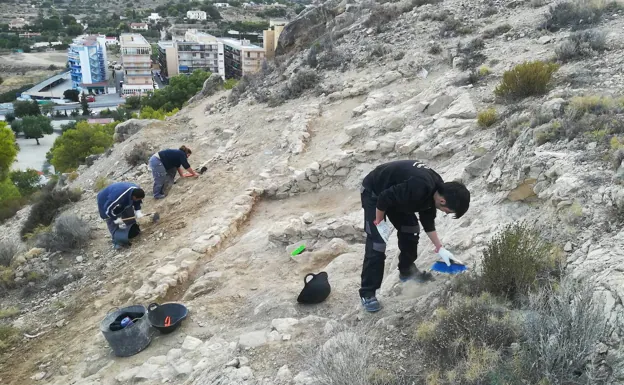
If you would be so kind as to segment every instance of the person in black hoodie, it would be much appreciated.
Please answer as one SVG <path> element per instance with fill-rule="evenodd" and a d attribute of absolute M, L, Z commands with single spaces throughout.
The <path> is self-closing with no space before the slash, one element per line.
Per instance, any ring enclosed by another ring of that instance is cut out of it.
<path fill-rule="evenodd" d="M 377 167 L 364 178 L 361 189 L 361 199 L 365 217 L 365 230 L 367 234 L 366 246 L 361 278 L 361 287 L 359 291 L 362 304 L 367 311 L 372 312 L 380 310 L 381 306 L 375 295 L 383 280 L 386 244 L 376 226 L 387 217 L 397 231 L 398 245 L 400 251 L 398 268 L 401 281 L 414 280 L 422 280 L 426 278 L 415 266 L 420 228 L 418 219 L 422 225 L 425 232 L 434 245 L 436 253 L 443 247 L 435 228 L 436 210 L 455 214 L 455 218 L 461 218 L 469 208 L 470 192 L 461 182 L 444 182 L 440 175 L 423 163 L 412 160 L 401 160 L 383 164 Z"/>

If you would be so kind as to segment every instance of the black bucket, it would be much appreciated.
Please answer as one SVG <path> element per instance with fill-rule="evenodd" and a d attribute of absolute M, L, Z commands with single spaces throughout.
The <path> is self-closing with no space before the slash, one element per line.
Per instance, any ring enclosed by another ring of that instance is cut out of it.
<path fill-rule="evenodd" d="M 125 229 L 117 228 L 113 235 L 113 240 L 118 244 L 123 245 L 127 245 L 130 243 L 129 240 L 139 235 L 141 231 L 139 225 L 136 221 L 136 219 L 129 220 L 123 220 L 126 225 Z M 128 207 L 122 214 L 122 218 L 127 218 L 135 216 L 135 212 L 133 207 Z"/>
<path fill-rule="evenodd" d="M 317 274 L 310 273 L 304 277 L 304 287 L 297 299 L 298 303 L 309 304 L 316 304 L 322 302 L 330 295 L 331 289 L 328 279 L 328 274 L 325 272 L 321 272 Z"/>
<path fill-rule="evenodd" d="M 152 327 L 158 330 L 163 334 L 168 334 L 176 330 L 181 324 L 183 320 L 187 318 L 188 310 L 184 305 L 176 303 L 168 303 L 160 305 L 156 303 L 153 303 L 148 306 L 148 319 Z"/>
<path fill-rule="evenodd" d="M 153 331 L 147 316 L 147 309 L 142 305 L 133 305 L 108 313 L 100 325 L 100 329 L 115 355 L 119 357 L 127 357 L 138 353 L 146 348 L 151 342 Z M 119 317 L 127 313 L 138 313 L 143 315 L 132 320 L 133 324 L 119 330 L 111 331 L 111 327 Z"/>

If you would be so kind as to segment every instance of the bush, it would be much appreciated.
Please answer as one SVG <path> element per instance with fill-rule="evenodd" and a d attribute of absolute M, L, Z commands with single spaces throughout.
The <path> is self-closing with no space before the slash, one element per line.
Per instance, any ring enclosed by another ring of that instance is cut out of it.
<path fill-rule="evenodd" d="M 44 191 L 33 206 L 29 216 L 21 230 L 21 235 L 24 236 L 27 234 L 31 233 L 39 226 L 49 226 L 62 207 L 70 203 L 79 201 L 81 196 L 81 191 L 65 189 L 66 190 L 60 190 Z"/>
<path fill-rule="evenodd" d="M 8 173 L 16 157 L 18 149 L 15 143 L 15 136 L 11 129 L 7 126 L 6 122 L 0 122 L 0 180 L 4 178 Z"/>
<path fill-rule="evenodd" d="M 401 12 L 397 6 L 390 4 L 382 4 L 373 8 L 368 18 L 364 21 L 364 26 L 368 28 L 385 26 L 390 22 L 397 18 L 401 13 Z"/>
<path fill-rule="evenodd" d="M 557 287 L 549 286 L 531 295 L 528 304 L 528 313 L 523 329 L 523 343 L 519 361 L 522 368 L 522 378 L 532 383 L 546 383 L 556 385 L 588 383 L 593 376 L 592 360 L 595 356 L 597 343 L 608 340 L 608 333 L 605 327 L 604 304 L 597 300 L 595 293 L 597 288 L 588 282 L 579 281 L 565 277 Z"/>
<path fill-rule="evenodd" d="M 545 94 L 554 72 L 558 71 L 559 65 L 552 63 L 547 63 L 540 61 L 526 62 L 518 65 L 503 74 L 503 78 L 501 82 L 494 91 L 497 96 L 522 98 L 532 96 Z"/>
<path fill-rule="evenodd" d="M 415 331 L 415 340 L 427 377 L 439 379 L 436 383 L 443 385 L 486 383 L 488 374 L 494 370 L 500 359 L 501 350 L 508 347 L 520 337 L 517 328 L 511 320 L 510 313 L 505 307 L 499 304 L 487 293 L 475 298 L 457 296 L 453 297 L 448 308 L 438 308 L 432 321 L 422 322 Z"/>
<path fill-rule="evenodd" d="M 442 53 L 442 47 L 437 43 L 435 43 L 430 46 L 429 51 L 428 49 L 429 54 L 436 55 Z"/>
<path fill-rule="evenodd" d="M 576 30 L 586 28 L 600 21 L 604 13 L 617 10 L 619 7 L 615 1 L 574 0 L 561 2 L 554 5 L 549 8 L 549 12 L 545 15 L 546 19 L 540 28 L 555 32 L 562 28 L 570 27 L 572 30 Z"/>
<path fill-rule="evenodd" d="M 175 115 L 179 111 L 178 107 L 169 112 L 165 112 L 162 108 L 158 110 L 154 110 L 153 108 L 149 107 L 144 107 L 141 111 L 139 117 L 141 119 L 152 119 L 163 120 L 167 117 Z"/>
<path fill-rule="evenodd" d="M 37 238 L 37 246 L 54 251 L 67 251 L 77 249 L 83 247 L 88 243 L 90 235 L 90 227 L 84 220 L 73 214 L 66 213 L 59 216 L 56 220 L 53 227 L 53 231 L 47 234 L 43 234 Z"/>
<path fill-rule="evenodd" d="M 492 126 L 496 122 L 498 118 L 496 110 L 493 108 L 488 108 L 487 110 L 479 112 L 477 116 L 477 121 L 480 127 L 488 127 Z"/>
<path fill-rule="evenodd" d="M 15 255 L 20 251 L 21 247 L 20 242 L 13 240 L 5 240 L 0 242 L 0 266 L 9 267 Z"/>
<path fill-rule="evenodd" d="M 130 152 L 125 155 L 125 159 L 128 164 L 132 166 L 137 166 L 141 164 L 147 164 L 151 156 L 154 154 L 153 151 L 147 143 L 142 142 L 135 145 Z"/>
<path fill-rule="evenodd" d="M 511 25 L 507 24 L 503 24 L 493 28 L 484 30 L 482 34 L 483 39 L 491 39 L 504 34 L 508 32 L 512 29 Z"/>
<path fill-rule="evenodd" d="M 370 372 L 369 372 L 372 361 L 373 338 L 363 333 L 343 331 L 328 339 L 320 348 L 308 353 L 305 361 L 308 366 L 311 375 L 319 385 L 363 385 L 367 384 Z"/>
<path fill-rule="evenodd" d="M 0 353 L 5 351 L 19 341 L 19 330 L 9 325 L 0 325 Z"/>
<path fill-rule="evenodd" d="M 18 197 L 20 198 L 15 198 L 2 201 L 0 205 L 0 223 L 14 216 L 28 201 L 24 198 Z"/>
<path fill-rule="evenodd" d="M 87 157 L 91 155 L 104 153 L 113 143 L 113 136 L 115 127 L 118 122 L 103 125 L 101 124 L 89 124 L 84 121 L 82 121 L 77 124 L 75 129 L 71 129 L 65 132 L 55 140 L 54 144 L 50 151 L 49 156 L 50 162 L 58 172 L 66 172 L 77 168 Z"/>
<path fill-rule="evenodd" d="M 40 175 L 36 170 L 32 169 L 28 169 L 24 171 L 19 170 L 10 172 L 10 178 L 13 183 L 19 191 L 22 197 L 28 197 L 34 193 L 39 190 L 40 179 Z"/>
<path fill-rule="evenodd" d="M 488 242 L 484 251 L 480 274 L 485 290 L 493 294 L 507 298 L 514 301 L 518 301 L 528 294 L 530 290 L 534 289 L 539 280 L 547 278 L 554 267 L 553 262 L 550 258 L 550 248 L 540 237 L 538 233 L 530 229 L 524 223 L 516 223 L 506 226 Z"/>
<path fill-rule="evenodd" d="M 450 37 L 469 34 L 472 32 L 472 28 L 466 25 L 462 22 L 452 16 L 448 16 L 443 22 L 440 28 L 439 33 L 441 37 Z"/>
<path fill-rule="evenodd" d="M 591 30 L 574 33 L 565 41 L 558 46 L 555 51 L 558 61 L 566 62 L 587 57 L 592 57 L 597 53 L 603 52 L 606 48 L 606 35 L 604 32 Z"/>
<path fill-rule="evenodd" d="M 268 104 L 271 108 L 282 104 L 287 100 L 294 99 L 301 96 L 306 90 L 315 88 L 319 82 L 320 79 L 316 71 L 304 69 L 296 73 L 290 80 L 288 84 L 280 88 L 278 92 L 270 97 Z"/>
<path fill-rule="evenodd" d="M 0 320 L 7 318 L 11 318 L 20 313 L 19 309 L 14 307 L 10 307 L 3 310 L 0 310 Z"/>
<path fill-rule="evenodd" d="M 50 278 L 45 287 L 55 292 L 62 291 L 64 287 L 71 283 L 80 279 L 83 277 L 83 273 L 79 271 L 75 270 L 76 271 L 58 273 Z"/>
<path fill-rule="evenodd" d="M 177 108 L 180 109 L 192 97 L 202 90 L 204 82 L 210 77 L 211 73 L 201 70 L 196 70 L 190 75 L 183 74 L 171 77 L 168 86 L 157 90 L 140 99 L 141 108 L 150 107 L 155 111 L 161 109 L 165 112 L 170 112 Z"/>
<path fill-rule="evenodd" d="M 141 106 L 141 97 L 139 96 L 127 96 L 125 100 L 125 105 L 128 109 L 132 110 L 136 110 L 140 108 Z"/>

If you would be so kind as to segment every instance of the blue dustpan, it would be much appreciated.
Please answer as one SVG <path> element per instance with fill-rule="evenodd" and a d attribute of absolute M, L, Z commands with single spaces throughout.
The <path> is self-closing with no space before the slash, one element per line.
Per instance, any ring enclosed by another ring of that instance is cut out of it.
<path fill-rule="evenodd" d="M 442 273 L 453 274 L 457 274 L 462 272 L 468 269 L 466 265 L 458 264 L 451 262 L 451 266 L 447 266 L 445 262 L 441 261 L 437 261 L 432 265 L 431 270 L 436 271 Z"/>

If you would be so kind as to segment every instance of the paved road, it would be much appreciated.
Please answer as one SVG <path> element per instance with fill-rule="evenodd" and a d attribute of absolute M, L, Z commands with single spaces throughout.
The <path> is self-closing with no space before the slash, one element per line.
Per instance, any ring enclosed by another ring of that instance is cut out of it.
<path fill-rule="evenodd" d="M 106 100 L 96 100 L 95 102 L 89 103 L 89 108 L 98 108 L 117 107 L 122 104 L 124 104 L 125 100 L 117 95 L 102 95 L 101 98 Z M 54 107 L 54 111 L 61 111 L 79 109 L 81 108 L 80 103 L 71 104 L 57 105 Z M 8 108 L 0 108 L 0 114 L 5 114 L 14 111 L 12 106 Z"/>

